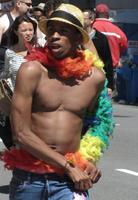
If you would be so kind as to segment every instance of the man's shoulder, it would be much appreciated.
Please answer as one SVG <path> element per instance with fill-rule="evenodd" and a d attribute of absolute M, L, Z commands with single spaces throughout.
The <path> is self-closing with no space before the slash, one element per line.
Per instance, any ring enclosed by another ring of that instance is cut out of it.
<path fill-rule="evenodd" d="M 39 62 L 37 60 L 31 61 L 26 60 L 21 66 L 22 69 L 27 70 L 33 71 L 36 72 L 41 71 L 44 66 Z"/>
<path fill-rule="evenodd" d="M 112 22 L 109 24 L 109 27 L 114 31 L 119 34 L 121 34 L 125 35 L 124 31 L 116 24 Z"/>
<path fill-rule="evenodd" d="M 105 76 L 104 72 L 100 69 L 96 67 L 94 67 L 92 68 L 91 79 L 91 89 L 92 87 L 96 94 L 100 94 L 98 93 L 103 89 L 105 82 Z"/>
<path fill-rule="evenodd" d="M 41 75 L 44 70 L 46 70 L 46 68 L 41 64 L 37 61 L 27 61 L 23 63 L 22 63 L 21 67 L 19 69 L 19 74 L 22 75 L 27 76 L 25 77 L 29 76 L 33 78 L 33 77 L 37 77 Z"/>
<path fill-rule="evenodd" d="M 92 78 L 94 79 L 95 83 L 100 84 L 100 83 L 104 83 L 105 81 L 105 76 L 104 72 L 100 69 L 96 67 L 93 67 L 92 72 Z"/>

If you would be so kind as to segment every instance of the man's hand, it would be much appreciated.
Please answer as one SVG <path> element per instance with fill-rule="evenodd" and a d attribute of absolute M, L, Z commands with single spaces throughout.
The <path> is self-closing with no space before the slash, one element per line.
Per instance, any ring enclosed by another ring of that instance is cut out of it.
<path fill-rule="evenodd" d="M 108 88 L 108 95 L 111 96 L 112 96 L 113 91 L 112 90 L 111 88 Z"/>
<path fill-rule="evenodd" d="M 94 163 L 90 162 L 88 162 L 87 166 L 84 172 L 90 177 L 93 184 L 96 183 L 97 183 L 101 176 L 101 172 Z"/>
<path fill-rule="evenodd" d="M 93 184 L 91 180 L 91 179 L 90 175 L 86 172 L 81 170 L 81 169 L 76 166 L 73 166 L 69 164 L 68 165 L 66 168 L 66 172 L 69 177 L 70 177 L 74 184 L 75 188 L 76 189 L 82 191 L 88 190 L 88 189 L 92 188 Z"/>

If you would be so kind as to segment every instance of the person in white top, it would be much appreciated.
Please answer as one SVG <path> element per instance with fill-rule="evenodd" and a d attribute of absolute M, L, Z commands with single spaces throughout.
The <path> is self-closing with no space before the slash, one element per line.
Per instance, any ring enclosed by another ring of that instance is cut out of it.
<path fill-rule="evenodd" d="M 14 88 L 16 78 L 16 74 L 20 66 L 24 61 L 25 63 L 25 58 L 24 58 L 27 54 L 28 49 L 26 45 L 29 44 L 30 47 L 35 45 L 36 41 L 36 35 L 37 25 L 35 21 L 30 18 L 25 14 L 22 15 L 16 18 L 10 29 L 9 35 L 10 41 L 10 48 L 7 49 L 5 55 L 5 65 L 4 70 L 3 77 L 7 78 L 11 78 L 11 81 Z"/>
<path fill-rule="evenodd" d="M 30 46 L 30 48 L 35 45 L 36 39 L 36 35 L 37 23 L 25 14 L 22 15 L 17 17 L 10 28 L 9 34 L 10 40 L 10 47 L 6 50 L 5 55 L 5 61 L 4 70 L 1 75 L 1 78 L 8 78 L 8 79 L 11 83 L 10 85 L 12 90 L 14 90 L 15 83 L 17 71 L 18 71 L 22 63 L 26 61 L 26 59 L 24 58 L 27 54 L 27 49 L 28 51 L 26 44 L 27 42 Z M 3 112 L 2 108 L 0 106 L 0 138 L 2 138 L 2 140 L 5 146 L 9 149 L 12 145 L 11 129 L 10 125 L 9 116 L 6 116 Z"/>

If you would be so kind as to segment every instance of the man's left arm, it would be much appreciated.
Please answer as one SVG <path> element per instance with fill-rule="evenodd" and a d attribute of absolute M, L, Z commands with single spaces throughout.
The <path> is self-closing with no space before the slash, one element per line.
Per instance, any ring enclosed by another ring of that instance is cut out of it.
<path fill-rule="evenodd" d="M 97 163 L 102 155 L 104 151 L 109 145 L 110 138 L 112 134 L 114 126 L 113 115 L 112 105 L 112 101 L 108 94 L 107 87 L 107 82 L 106 80 L 104 87 L 100 93 L 100 88 L 99 90 L 100 94 L 97 95 L 99 95 L 95 112 L 92 112 L 92 110 L 88 110 L 86 113 L 84 120 L 84 127 L 85 133 L 81 139 L 80 150 L 81 155 L 87 160 Z"/>

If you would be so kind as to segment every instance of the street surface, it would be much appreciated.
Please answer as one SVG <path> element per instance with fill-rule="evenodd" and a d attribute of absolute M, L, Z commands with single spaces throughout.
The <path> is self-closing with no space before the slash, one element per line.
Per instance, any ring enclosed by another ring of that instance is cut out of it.
<path fill-rule="evenodd" d="M 102 172 L 102 177 L 98 183 L 94 187 L 90 192 L 91 200 L 138 200 L 138 106 L 132 106 L 120 105 L 114 104 L 114 113 L 116 125 L 113 138 L 110 145 L 109 149 L 105 152 L 101 160 L 98 164 Z M 3 165 L 0 161 L 0 200 L 8 200 L 8 193 L 9 187 L 8 187 L 11 176 L 10 172 L 4 169 Z M 3 147 L 2 142 L 0 142 L 0 151 Z"/>

